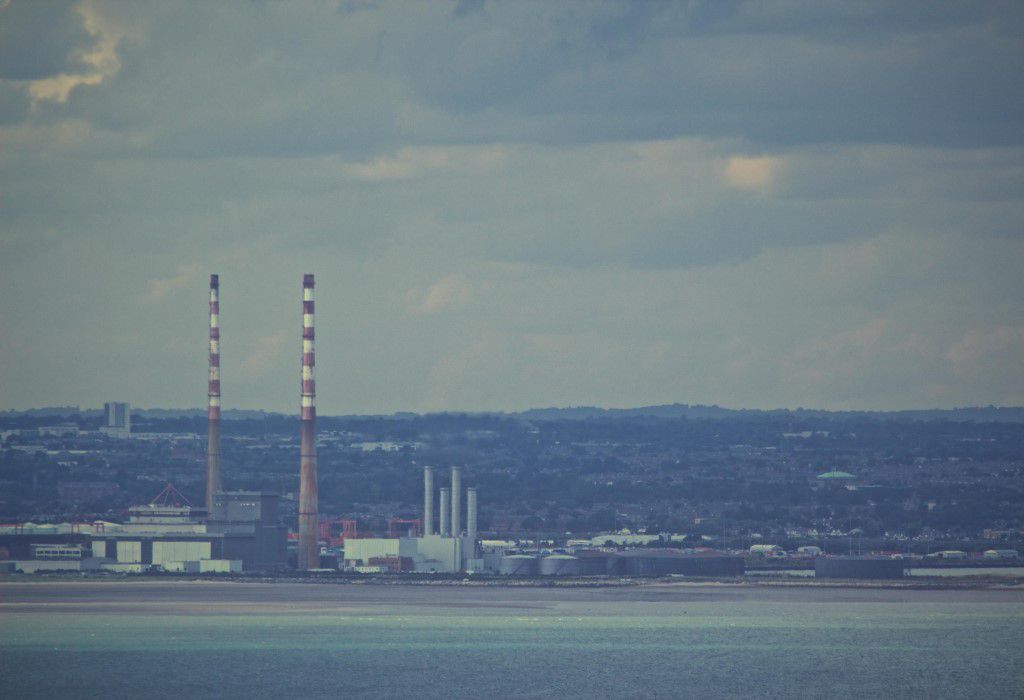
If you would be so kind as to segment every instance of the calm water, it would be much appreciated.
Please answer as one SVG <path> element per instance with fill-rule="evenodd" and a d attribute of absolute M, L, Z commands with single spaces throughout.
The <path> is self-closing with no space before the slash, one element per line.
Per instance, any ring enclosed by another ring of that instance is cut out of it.
<path fill-rule="evenodd" d="M 0 685 L 7 698 L 102 697 L 196 698 L 329 697 L 491 697 L 495 698 L 588 697 L 793 697 L 1024 698 L 1024 596 L 1019 592 L 974 592 L 741 589 L 722 587 L 577 591 L 296 585 L 212 584 L 153 587 L 110 584 L 83 589 L 45 584 L 49 589 L 0 586 Z"/>

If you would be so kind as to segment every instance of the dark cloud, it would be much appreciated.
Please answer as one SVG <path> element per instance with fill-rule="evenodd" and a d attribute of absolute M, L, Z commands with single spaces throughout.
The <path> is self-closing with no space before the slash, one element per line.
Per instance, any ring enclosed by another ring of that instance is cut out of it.
<path fill-rule="evenodd" d="M 40 110 L 38 119 L 77 116 L 108 130 L 146 133 L 145 147 L 160 155 L 265 155 L 341 153 L 359 157 L 404 145 L 505 141 L 556 144 L 691 137 L 743 139 L 754 147 L 876 142 L 965 147 L 1020 145 L 1024 136 L 1024 93 L 1018 73 L 1024 62 L 1024 6 L 1011 4 L 861 3 L 523 3 L 502 3 L 454 18 L 441 4 L 393 5 L 340 14 L 322 5 L 149 5 L 145 41 L 121 44 L 121 70 L 96 87 L 75 90 L 67 103 Z M 67 57 L 76 41 L 52 39 L 62 48 L 26 52 L 23 39 L 7 53 Z"/>
<path fill-rule="evenodd" d="M 0 78 L 12 80 L 34 80 L 48 77 L 81 68 L 76 52 L 92 46 L 93 38 L 82 26 L 81 18 L 74 10 L 74 0 L 15 0 L 5 6 L 0 6 Z"/>

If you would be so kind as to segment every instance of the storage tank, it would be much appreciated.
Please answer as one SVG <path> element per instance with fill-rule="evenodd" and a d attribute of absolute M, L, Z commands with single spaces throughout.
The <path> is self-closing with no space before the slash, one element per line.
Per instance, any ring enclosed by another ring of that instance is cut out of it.
<path fill-rule="evenodd" d="M 549 576 L 579 576 L 581 571 L 580 562 L 575 556 L 560 554 L 555 554 L 542 558 L 539 563 L 539 571 L 540 575 Z"/>
<path fill-rule="evenodd" d="M 575 552 L 580 572 L 580 575 L 586 576 L 605 575 L 609 573 L 610 560 L 615 556 L 606 552 L 585 550 Z"/>
<path fill-rule="evenodd" d="M 688 576 L 703 577 L 742 576 L 745 572 L 745 561 L 743 557 L 723 555 L 699 555 L 695 556 L 688 556 L 681 558 L 679 570 L 675 572 Z"/>
<path fill-rule="evenodd" d="M 818 557 L 815 561 L 815 578 L 850 579 L 895 579 L 904 577 L 904 561 L 899 559 L 866 557 Z"/>
<path fill-rule="evenodd" d="M 533 576 L 537 574 L 538 570 L 538 564 L 536 556 L 526 555 L 509 555 L 502 557 L 499 567 L 500 575 L 521 576 Z"/>
<path fill-rule="evenodd" d="M 656 557 L 644 555 L 633 555 L 631 556 L 623 556 L 625 563 L 625 574 L 632 576 L 656 576 L 662 573 L 660 569 L 659 562 Z"/>
<path fill-rule="evenodd" d="M 628 572 L 626 567 L 627 559 L 619 554 L 613 553 L 608 555 L 607 562 L 606 574 L 615 576 L 618 575 L 624 575 Z"/>
<path fill-rule="evenodd" d="M 633 576 L 658 576 L 675 575 L 698 576 L 738 576 L 744 573 L 745 565 L 742 558 L 715 554 L 707 554 L 684 552 L 677 549 L 638 549 L 622 552 L 616 557 L 619 561 L 609 566 L 609 572 Z"/>

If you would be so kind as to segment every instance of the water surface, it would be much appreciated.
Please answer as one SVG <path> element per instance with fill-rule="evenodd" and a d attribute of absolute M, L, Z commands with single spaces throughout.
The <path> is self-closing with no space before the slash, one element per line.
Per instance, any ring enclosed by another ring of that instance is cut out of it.
<path fill-rule="evenodd" d="M 617 589 L 469 588 L 446 586 L 381 586 L 221 583 L 80 583 L 0 584 L 0 673 L 7 698 L 81 697 L 224 698 L 283 697 L 457 697 L 533 698 L 636 697 L 673 698 L 795 697 L 1024 698 L 1024 594 L 1018 591 L 936 591 L 708 586 L 648 586 Z"/>

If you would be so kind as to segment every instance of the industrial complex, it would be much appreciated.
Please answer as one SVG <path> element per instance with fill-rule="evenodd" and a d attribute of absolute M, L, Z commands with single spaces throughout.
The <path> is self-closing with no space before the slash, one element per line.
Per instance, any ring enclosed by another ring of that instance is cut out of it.
<path fill-rule="evenodd" d="M 315 362 L 315 282 L 312 273 L 303 276 L 299 424 L 299 487 L 297 495 L 225 489 L 221 447 L 220 279 L 215 273 L 209 283 L 209 336 L 205 497 L 202 505 L 193 505 L 170 484 L 147 503 L 130 507 L 124 522 L 100 521 L 81 523 L 0 525 L 0 570 L 25 572 L 54 571 L 164 572 L 193 574 L 304 571 L 333 571 L 354 574 L 471 574 L 522 576 L 671 576 L 734 577 L 743 575 L 749 563 L 774 562 L 786 556 L 777 545 L 755 544 L 747 551 L 715 551 L 686 537 L 624 530 L 578 539 L 489 540 L 480 538 L 478 488 L 463 485 L 464 472 L 458 465 L 447 468 L 423 467 L 421 517 L 390 518 L 387 536 L 369 536 L 357 533 L 354 519 L 321 518 L 318 494 Z M 906 571 L 901 557 L 826 557 L 819 547 L 803 547 L 793 554 L 822 578 L 900 578 Z M 111 401 L 104 406 L 104 424 L 99 431 L 107 438 L 132 439 L 130 405 Z M 1019 560 L 1016 549 L 985 552 L 985 561 Z M 821 475 L 834 480 L 853 476 L 843 472 Z M 55 425 L 44 430 L 60 432 L 66 428 Z M 343 525 L 341 533 L 332 531 L 335 524 Z"/>

